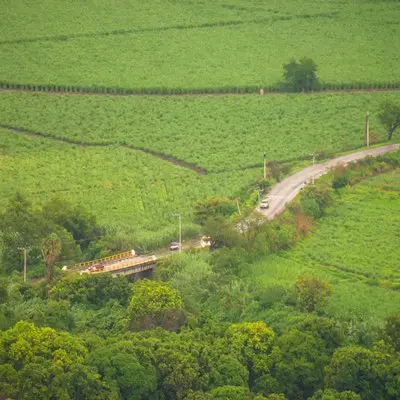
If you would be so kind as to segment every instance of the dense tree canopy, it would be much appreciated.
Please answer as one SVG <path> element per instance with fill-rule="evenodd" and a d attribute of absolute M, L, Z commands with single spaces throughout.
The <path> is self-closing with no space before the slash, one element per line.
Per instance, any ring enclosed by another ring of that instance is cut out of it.
<path fill-rule="evenodd" d="M 317 71 L 317 67 L 315 63 L 312 59 L 304 57 L 297 62 L 294 58 L 287 64 L 283 65 L 284 71 L 284 77 L 286 81 L 293 90 L 300 91 L 309 91 L 313 89 L 317 84 L 318 80 L 316 72 Z"/>
<path fill-rule="evenodd" d="M 0 388 L 2 395 L 23 399 L 47 399 L 51 398 L 68 399 L 72 398 L 91 399 L 105 399 L 111 393 L 108 387 L 101 380 L 97 371 L 88 366 L 85 360 L 88 355 L 88 351 L 81 341 L 67 333 L 60 333 L 50 328 L 37 328 L 32 324 L 24 322 L 18 322 L 13 329 L 0 333 L 0 380 L 2 384 Z"/>
<path fill-rule="evenodd" d="M 379 118 L 381 122 L 387 130 L 388 139 L 391 140 L 395 130 L 400 127 L 400 104 L 388 101 L 382 104 L 379 114 Z"/>

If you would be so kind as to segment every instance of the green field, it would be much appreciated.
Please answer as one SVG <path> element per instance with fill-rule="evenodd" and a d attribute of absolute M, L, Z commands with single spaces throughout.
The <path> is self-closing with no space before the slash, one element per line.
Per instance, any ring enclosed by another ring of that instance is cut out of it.
<path fill-rule="evenodd" d="M 250 181 L 255 179 L 253 171 L 239 171 L 233 175 L 228 173 L 203 176 L 193 171 L 180 167 L 143 153 L 114 146 L 106 147 L 84 147 L 16 134 L 0 129 L 0 207 L 1 210 L 16 191 L 21 191 L 36 205 L 41 205 L 55 196 L 62 196 L 76 203 L 81 203 L 97 216 L 99 222 L 104 225 L 117 227 L 126 232 L 133 232 L 133 238 L 155 245 L 164 243 L 177 235 L 177 224 L 173 214 L 178 212 L 182 214 L 184 232 L 194 228 L 191 222 L 193 204 L 198 200 L 214 196 L 231 195 L 238 191 Z"/>
<path fill-rule="evenodd" d="M 253 96 L 210 96 L 152 97 L 74 96 L 0 92 L 0 123 L 31 130 L 60 138 L 66 138 L 82 143 L 124 144 L 160 152 L 201 167 L 210 172 L 230 171 L 261 164 L 263 151 L 267 152 L 268 159 L 285 160 L 307 157 L 314 151 L 326 151 L 335 152 L 363 146 L 363 134 L 365 113 L 368 109 L 371 114 L 370 123 L 371 131 L 376 131 L 380 140 L 385 139 L 385 130 L 378 121 L 377 114 L 381 102 L 387 100 L 400 101 L 400 93 L 380 93 L 336 94 Z"/>
<path fill-rule="evenodd" d="M 369 179 L 355 186 L 345 190 L 332 210 L 322 219 L 313 233 L 294 248 L 281 254 L 268 257 L 253 268 L 253 279 L 265 287 L 293 285 L 299 275 L 316 275 L 331 282 L 334 287 L 334 293 L 328 304 L 328 313 L 337 318 L 356 319 L 377 324 L 386 316 L 397 310 L 400 303 L 400 291 L 392 289 L 386 286 L 400 284 L 400 170 Z"/>
<path fill-rule="evenodd" d="M 210 88 L 273 85 L 282 79 L 282 65 L 292 58 L 311 57 L 318 64 L 321 81 L 334 83 L 385 82 L 399 80 L 400 41 L 394 39 L 400 36 L 400 9 L 395 1 L 374 2 L 359 0 L 352 2 L 307 0 L 262 1 L 248 0 L 219 0 L 205 4 L 188 1 L 166 1 L 152 0 L 144 3 L 134 0 L 116 0 L 112 7 L 105 0 L 78 2 L 74 1 L 36 0 L 30 2 L 2 0 L 3 21 L 8 21 L 0 26 L 0 45 L 2 56 L 0 71 L 0 81 L 17 83 L 71 85 L 90 87 L 98 85 L 126 88 Z"/>

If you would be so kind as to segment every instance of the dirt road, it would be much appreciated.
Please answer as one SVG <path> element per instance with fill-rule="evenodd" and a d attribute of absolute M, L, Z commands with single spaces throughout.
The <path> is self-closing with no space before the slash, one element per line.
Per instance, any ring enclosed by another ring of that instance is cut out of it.
<path fill-rule="evenodd" d="M 257 206 L 257 210 L 270 220 L 283 211 L 286 204 L 293 200 L 294 198 L 304 186 L 320 176 L 326 174 L 330 169 L 339 165 L 345 165 L 349 163 L 363 158 L 369 156 L 375 157 L 388 152 L 394 151 L 400 148 L 400 144 L 392 144 L 377 148 L 369 149 L 342 156 L 336 158 L 323 163 L 308 167 L 289 177 L 278 183 L 265 198 L 269 201 L 269 209 L 261 209 Z"/>

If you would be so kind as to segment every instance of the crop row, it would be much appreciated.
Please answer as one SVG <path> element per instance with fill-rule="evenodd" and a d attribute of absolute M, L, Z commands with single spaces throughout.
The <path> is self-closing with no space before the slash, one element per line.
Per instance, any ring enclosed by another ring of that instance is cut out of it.
<path fill-rule="evenodd" d="M 137 88 L 130 88 L 95 86 L 85 87 L 70 85 L 29 84 L 6 82 L 0 82 L 0 88 L 5 89 L 26 91 L 43 92 L 77 93 L 90 94 L 130 95 L 187 95 L 210 94 L 240 94 L 259 93 L 261 89 L 266 93 L 289 93 L 304 92 L 306 90 L 298 90 L 287 85 L 281 84 L 269 86 L 237 86 L 190 88 L 175 88 L 159 87 Z M 311 90 L 306 91 L 310 92 L 339 91 L 382 89 L 400 89 L 400 81 L 392 82 L 368 82 L 336 83 L 320 82 Z"/>
<path fill-rule="evenodd" d="M 27 27 L 23 18 L 19 21 L 9 20 L 17 26 L 5 25 L 6 40 L 33 40 L 26 43 L 1 43 L 2 56 L 1 81 L 11 83 L 22 83 L 40 86 L 63 86 L 71 90 L 75 88 L 99 88 L 113 92 L 133 90 L 142 93 L 166 93 L 211 92 L 215 87 L 217 92 L 236 92 L 257 91 L 261 86 L 276 91 L 276 83 L 282 80 L 283 66 L 292 58 L 311 57 L 318 66 L 317 73 L 325 88 L 364 86 L 376 81 L 376 86 L 388 86 L 399 81 L 400 43 L 394 39 L 400 36 L 398 21 L 400 17 L 398 7 L 393 3 L 387 2 L 375 4 L 360 2 L 323 4 L 314 0 L 303 2 L 287 0 L 278 6 L 270 4 L 256 7 L 249 0 L 241 0 L 231 9 L 223 1 L 202 6 L 184 2 L 174 2 L 168 6 L 164 21 L 160 9 L 153 7 L 146 22 L 144 10 L 152 7 L 133 1 L 141 19 L 140 23 L 123 17 L 119 14 L 114 21 L 112 13 L 102 28 L 94 21 L 90 30 L 77 25 L 73 13 L 61 12 L 61 20 L 57 17 L 59 27 L 46 28 L 49 17 L 45 24 L 40 16 L 35 16 L 41 23 L 41 32 L 26 38 Z M 182 8 L 185 18 L 176 18 Z M 15 28 L 15 33 L 11 38 L 7 31 Z M 45 42 L 35 41 L 47 37 Z M 170 8 L 176 8 L 176 16 Z"/>
<path fill-rule="evenodd" d="M 130 232 L 135 242 L 159 245 L 176 237 L 177 223 L 172 214 L 179 212 L 182 216 L 184 232 L 199 229 L 192 223 L 193 206 L 196 201 L 215 196 L 228 196 L 233 195 L 255 178 L 253 171 L 245 171 L 234 174 L 222 174 L 210 176 L 201 176 L 189 170 L 172 165 L 140 152 L 114 147 L 83 147 L 55 142 L 44 138 L 34 138 L 13 133 L 0 128 L 0 191 L 2 195 L 0 201 L 0 210 L 4 208 L 9 200 L 17 191 L 21 191 L 36 205 L 42 204 L 54 196 L 62 196 L 76 203 L 84 204 L 98 219 L 101 224 L 114 227 L 126 232 Z"/>
<path fill-rule="evenodd" d="M 289 160 L 305 158 L 312 152 L 335 152 L 361 147 L 363 143 L 364 120 L 366 111 L 370 111 L 370 128 L 375 140 L 383 140 L 386 136 L 377 116 L 381 102 L 388 100 L 399 101 L 400 92 L 390 93 L 377 92 L 352 94 L 326 93 L 310 95 L 250 96 L 189 96 L 181 97 L 143 96 L 139 97 L 89 96 L 68 96 L 55 94 L 33 93 L 0 92 L 0 124 L 27 129 L 78 143 L 102 143 L 131 146 L 165 154 L 212 172 L 233 171 L 254 166 L 261 166 L 264 150 L 269 160 Z"/>

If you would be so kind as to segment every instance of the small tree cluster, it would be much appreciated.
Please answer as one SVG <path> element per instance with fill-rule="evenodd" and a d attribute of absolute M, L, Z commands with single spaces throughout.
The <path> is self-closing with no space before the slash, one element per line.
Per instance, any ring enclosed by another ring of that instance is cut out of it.
<path fill-rule="evenodd" d="M 317 73 L 317 67 L 315 63 L 312 59 L 304 57 L 298 62 L 293 58 L 288 64 L 283 65 L 284 71 L 284 77 L 287 83 L 293 90 L 298 91 L 310 91 L 314 89 L 318 83 Z"/>

